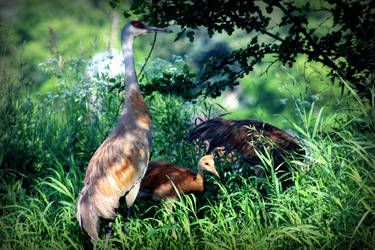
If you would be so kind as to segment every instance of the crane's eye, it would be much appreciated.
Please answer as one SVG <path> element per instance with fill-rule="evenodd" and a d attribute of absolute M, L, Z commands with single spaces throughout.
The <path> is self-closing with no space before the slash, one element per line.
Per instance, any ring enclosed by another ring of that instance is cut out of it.
<path fill-rule="evenodd" d="M 140 22 L 136 21 L 132 21 L 131 23 L 133 27 L 140 29 L 141 29 L 145 28 L 144 24 L 143 24 Z"/>
<path fill-rule="evenodd" d="M 207 162 L 203 163 L 207 166 L 209 165 Z"/>

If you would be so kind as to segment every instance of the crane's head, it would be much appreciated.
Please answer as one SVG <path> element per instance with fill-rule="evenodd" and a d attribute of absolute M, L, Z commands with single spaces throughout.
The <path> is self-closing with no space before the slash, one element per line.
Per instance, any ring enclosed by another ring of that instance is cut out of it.
<path fill-rule="evenodd" d="M 134 37 L 144 34 L 148 33 L 159 32 L 165 32 L 169 33 L 172 32 L 172 31 L 168 29 L 164 29 L 155 27 L 150 27 L 138 21 L 131 21 L 125 25 L 122 31 L 122 36 L 128 36 L 130 35 Z"/>
<path fill-rule="evenodd" d="M 212 155 L 206 155 L 201 158 L 199 163 L 199 167 L 205 170 L 210 172 L 215 175 L 219 178 L 220 178 L 220 176 L 217 171 L 215 167 L 214 160 Z"/>

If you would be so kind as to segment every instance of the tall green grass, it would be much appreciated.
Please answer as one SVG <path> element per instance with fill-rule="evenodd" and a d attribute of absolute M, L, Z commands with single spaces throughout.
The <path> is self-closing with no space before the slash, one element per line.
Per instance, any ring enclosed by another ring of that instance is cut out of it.
<path fill-rule="evenodd" d="M 374 104 L 364 102 L 352 92 L 340 100 L 341 109 L 332 114 L 313 106 L 300 106 L 293 128 L 299 135 L 308 153 L 304 161 L 295 161 L 286 162 L 291 168 L 293 185 L 285 191 L 273 170 L 264 178 L 258 178 L 243 170 L 252 167 L 228 156 L 216 160 L 217 169 L 223 178 L 219 180 L 207 174 L 206 184 L 207 192 L 201 196 L 181 195 L 181 200 L 173 203 L 173 225 L 170 220 L 171 213 L 163 202 L 156 204 L 137 200 L 130 218 L 126 220 L 124 203 L 120 208 L 114 224 L 114 233 L 109 242 L 109 248 L 132 249 L 289 249 L 293 248 L 354 249 L 375 249 L 375 149 Z M 21 97 L 20 83 L 16 75 L 1 74 L 1 101 L 0 110 L 5 122 L 1 124 L 1 153 L 0 186 L 0 247 L 4 249 L 32 249 L 36 248 L 69 249 L 80 249 L 93 247 L 89 238 L 79 227 L 76 217 L 76 199 L 82 187 L 86 166 L 92 154 L 109 132 L 116 121 L 117 108 L 122 99 L 122 94 L 88 81 L 84 75 L 70 70 L 75 67 L 60 68 L 59 77 L 51 75 L 59 84 L 56 90 L 39 103 Z M 211 110 L 196 104 L 186 103 L 175 97 L 155 94 L 147 100 L 152 112 L 154 136 L 153 159 L 169 161 L 196 170 L 197 161 L 204 150 L 197 152 L 195 146 L 183 142 L 196 114 L 210 116 Z M 270 169 L 273 160 L 262 154 L 263 167 Z M 104 238 L 105 223 L 101 222 L 101 238 Z M 173 228 L 177 234 L 177 241 L 171 236 Z M 104 247 L 104 240 L 95 245 L 99 248 Z M 55 68 L 58 62 L 51 62 Z"/>

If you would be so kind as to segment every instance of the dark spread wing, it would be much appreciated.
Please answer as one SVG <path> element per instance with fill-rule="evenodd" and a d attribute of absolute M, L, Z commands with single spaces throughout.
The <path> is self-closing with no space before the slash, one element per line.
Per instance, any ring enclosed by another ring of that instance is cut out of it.
<path fill-rule="evenodd" d="M 289 152 L 302 151 L 299 153 L 304 154 L 300 143 L 294 138 L 284 131 L 276 127 L 266 123 L 254 120 L 228 120 L 221 118 L 214 118 L 200 124 L 191 130 L 187 139 L 188 142 L 192 142 L 195 139 L 202 141 L 208 140 L 209 144 L 208 154 L 217 147 L 224 146 L 227 152 L 233 151 L 243 157 L 247 161 L 251 163 L 256 163 L 260 161 L 255 152 L 255 148 L 262 152 L 264 147 L 269 147 L 276 163 L 280 163 L 283 159 L 282 156 Z"/>

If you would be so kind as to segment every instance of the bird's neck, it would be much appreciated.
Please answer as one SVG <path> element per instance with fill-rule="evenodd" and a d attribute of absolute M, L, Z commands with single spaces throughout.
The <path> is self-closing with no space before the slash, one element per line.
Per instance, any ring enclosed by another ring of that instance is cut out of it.
<path fill-rule="evenodd" d="M 201 190 L 199 191 L 203 191 L 204 189 L 204 170 L 200 167 L 198 167 L 198 171 L 196 179 L 196 183 L 200 188 Z"/>
<path fill-rule="evenodd" d="M 130 36 L 126 36 L 128 37 L 125 37 L 122 43 L 122 51 L 124 56 L 125 72 L 126 85 L 125 90 L 125 99 L 132 91 L 140 92 L 139 84 L 138 83 L 137 78 L 134 61 L 133 45 L 134 37 Z"/>

